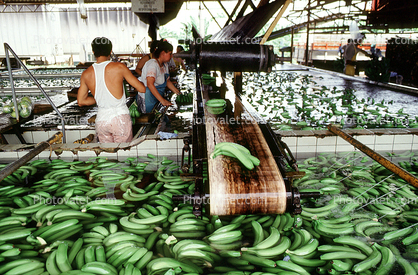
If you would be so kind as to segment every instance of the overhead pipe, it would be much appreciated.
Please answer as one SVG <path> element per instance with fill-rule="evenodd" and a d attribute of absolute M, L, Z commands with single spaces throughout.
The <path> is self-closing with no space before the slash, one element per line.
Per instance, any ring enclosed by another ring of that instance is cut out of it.
<path fill-rule="evenodd" d="M 55 134 L 50 138 L 46 141 L 39 143 L 35 148 L 30 151 L 25 155 L 19 159 L 13 162 L 8 165 L 2 170 L 0 172 L 0 182 L 8 176 L 15 172 L 15 171 L 28 162 L 43 151 L 51 146 L 52 144 L 57 142 L 61 140 L 63 136 L 62 132 L 58 132 Z"/>
<path fill-rule="evenodd" d="M 352 136 L 344 132 L 335 126 L 336 125 L 329 124 L 327 127 L 329 131 L 339 136 L 367 155 L 389 170 L 394 173 L 407 182 L 412 185 L 418 188 L 418 179 L 413 175 L 396 164 L 387 159 L 370 148 L 352 137 Z"/>

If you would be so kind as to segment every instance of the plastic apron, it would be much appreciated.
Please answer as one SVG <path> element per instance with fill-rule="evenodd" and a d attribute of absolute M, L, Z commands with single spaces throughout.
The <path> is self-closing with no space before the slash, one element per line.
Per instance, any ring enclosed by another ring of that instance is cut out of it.
<path fill-rule="evenodd" d="M 355 66 L 351 64 L 346 64 L 345 67 L 344 73 L 347 75 L 354 76 L 355 74 Z M 358 51 L 356 47 L 355 48 L 355 52 L 353 56 L 350 61 L 354 63 L 356 61 L 356 57 L 358 53 Z"/>
<path fill-rule="evenodd" d="M 158 103 L 159 102 L 156 97 L 152 94 L 148 87 L 146 88 L 145 99 L 145 105 L 146 113 L 150 113 L 154 107 L 156 103 Z M 167 81 L 169 77 L 169 74 L 165 73 L 167 74 L 164 74 L 165 81 L 162 84 L 155 86 L 159 94 L 160 94 L 163 98 L 165 94 L 165 90 L 167 85 Z"/>

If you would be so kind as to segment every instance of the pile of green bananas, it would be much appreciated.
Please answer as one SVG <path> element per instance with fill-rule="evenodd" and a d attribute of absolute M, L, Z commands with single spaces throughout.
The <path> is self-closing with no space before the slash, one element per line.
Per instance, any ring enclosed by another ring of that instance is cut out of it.
<path fill-rule="evenodd" d="M 216 81 L 216 77 L 213 77 L 209 74 L 202 74 L 202 80 L 204 85 L 210 85 Z"/>
<path fill-rule="evenodd" d="M 250 170 L 254 169 L 254 167 L 259 165 L 261 161 L 257 158 L 251 155 L 251 152 L 245 147 L 239 144 L 230 142 L 221 142 L 216 144 L 212 153 L 211 154 L 211 158 L 215 158 L 220 155 L 222 155 L 234 158 L 239 160 L 246 168 Z"/>
<path fill-rule="evenodd" d="M 180 93 L 180 94 L 176 96 L 176 100 L 175 100 L 178 105 L 183 105 L 192 104 L 193 100 L 193 93 L 191 92 L 183 92 L 185 93 Z"/>
<path fill-rule="evenodd" d="M 321 154 L 298 163 L 300 169 L 307 175 L 294 183 L 302 191 L 320 192 L 323 196 L 318 199 L 302 198 L 302 213 L 298 215 L 285 214 L 269 215 L 209 216 L 204 210 L 202 217 L 196 218 L 191 203 L 173 201 L 173 195 L 194 194 L 194 182 L 183 176 L 179 166 L 171 160 L 149 154 L 145 157 L 129 158 L 122 162 L 96 157 L 87 161 L 33 160 L 7 180 L 0 182 L 0 274 L 165 274 L 256 274 L 392 274 L 395 269 L 403 269 L 405 274 L 416 274 L 418 267 L 418 202 L 417 189 L 397 178 L 389 171 L 357 152 L 341 154 Z M 413 173 L 418 163 L 413 152 L 392 155 L 403 167 Z M 156 178 L 150 185 L 142 185 L 144 174 Z M 23 185 L 22 178 L 29 181 L 32 185 Z M 387 201 L 375 200 L 387 196 Z"/>
<path fill-rule="evenodd" d="M 206 108 L 209 112 L 210 113 L 216 115 L 224 113 L 227 104 L 225 100 L 223 99 L 213 99 L 206 101 Z"/>
<path fill-rule="evenodd" d="M 243 84 L 247 86 L 244 90 L 243 99 L 248 101 L 264 118 L 270 122 L 274 130 L 323 130 L 323 126 L 330 122 L 339 123 L 344 127 L 348 127 L 356 129 L 385 128 L 411 128 L 418 127 L 418 117 L 415 112 L 405 113 L 404 108 L 394 109 L 394 100 L 383 99 L 379 102 L 372 97 L 361 97 L 362 91 L 343 87 L 331 86 L 324 82 L 323 78 L 307 74 L 298 74 L 291 72 L 279 72 L 259 73 L 243 73 Z M 387 64 L 383 62 L 376 62 L 384 67 L 373 70 L 367 75 L 379 81 L 388 77 Z M 298 125 L 300 121 L 307 122 L 302 124 Z"/>

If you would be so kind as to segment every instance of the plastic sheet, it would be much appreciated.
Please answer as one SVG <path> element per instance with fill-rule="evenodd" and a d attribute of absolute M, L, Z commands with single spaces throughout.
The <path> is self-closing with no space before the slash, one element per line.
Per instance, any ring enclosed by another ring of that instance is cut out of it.
<path fill-rule="evenodd" d="M 96 121 L 96 132 L 99 143 L 109 143 L 113 142 L 115 143 L 128 142 L 132 141 L 133 136 L 132 131 L 132 123 L 131 118 L 129 114 L 125 114 L 116 116 L 109 121 Z"/>
<path fill-rule="evenodd" d="M 174 133 L 164 132 L 159 131 L 161 132 L 158 132 L 158 136 L 159 135 L 161 140 L 167 139 L 174 138 L 178 137 L 178 134 Z"/>

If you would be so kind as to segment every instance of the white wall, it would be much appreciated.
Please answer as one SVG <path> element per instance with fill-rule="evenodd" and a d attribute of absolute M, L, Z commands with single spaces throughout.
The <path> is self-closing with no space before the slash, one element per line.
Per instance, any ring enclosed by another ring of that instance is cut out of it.
<path fill-rule="evenodd" d="M 20 13 L 0 13 L 0 41 L 2 45 L 0 49 L 0 56 L 5 56 L 3 43 L 8 43 L 18 56 L 30 56 L 35 58 L 44 57 L 50 62 L 59 61 L 64 57 L 66 58 L 72 54 L 76 62 L 83 46 L 87 52 L 85 56 L 91 56 L 91 42 L 94 38 L 103 36 L 108 38 L 112 41 L 114 53 L 132 53 L 138 43 L 144 50 L 148 50 L 147 43 L 149 39 L 147 32 L 148 27 L 135 14 L 130 11 L 130 5 L 122 4 L 116 4 L 106 6 L 102 3 L 101 7 L 87 6 L 88 19 L 82 20 L 76 4 L 64 6 L 56 5 L 42 6 L 37 9 L 44 12 Z M 84 55 L 79 58 L 84 59 Z"/>

